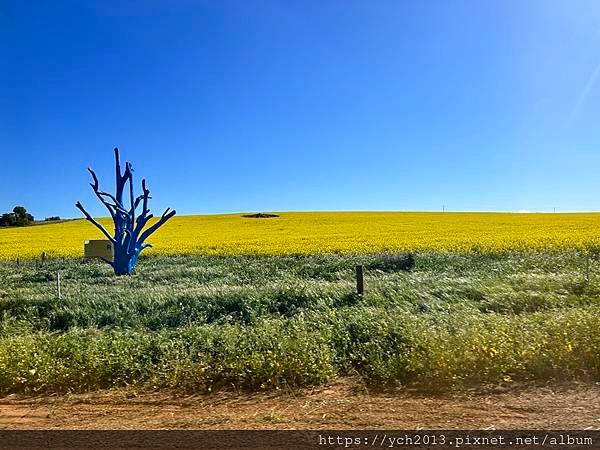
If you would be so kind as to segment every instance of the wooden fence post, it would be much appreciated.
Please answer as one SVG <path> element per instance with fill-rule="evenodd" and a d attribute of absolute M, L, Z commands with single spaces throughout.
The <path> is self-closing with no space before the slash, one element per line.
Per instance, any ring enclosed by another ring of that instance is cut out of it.
<path fill-rule="evenodd" d="M 61 281 L 60 272 L 61 271 L 57 272 L 57 291 L 58 299 L 60 300 L 62 299 L 61 292 Z"/>
<path fill-rule="evenodd" d="M 364 291 L 364 273 L 363 266 L 361 265 L 357 265 L 356 268 L 356 282 L 357 294 L 361 296 L 363 295 Z"/>
<path fill-rule="evenodd" d="M 589 249 L 586 253 L 586 257 L 585 272 L 586 283 L 589 283 L 590 281 L 590 254 Z"/>

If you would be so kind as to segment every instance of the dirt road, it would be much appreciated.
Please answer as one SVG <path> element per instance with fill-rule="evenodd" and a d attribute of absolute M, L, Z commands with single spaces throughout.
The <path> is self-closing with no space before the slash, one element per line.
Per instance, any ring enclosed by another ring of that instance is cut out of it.
<path fill-rule="evenodd" d="M 55 429 L 340 429 L 354 428 L 373 429 L 377 428 L 398 429 L 559 429 L 600 429 L 600 383 L 580 383 L 533 385 L 506 385 L 436 395 L 410 390 L 378 393 L 370 392 L 356 379 L 345 379 L 323 387 L 295 392 L 269 392 L 252 394 L 231 392 L 221 392 L 209 395 L 186 395 L 164 392 L 147 392 L 123 389 L 75 395 L 28 397 L 13 395 L 0 398 L 0 428 Z"/>

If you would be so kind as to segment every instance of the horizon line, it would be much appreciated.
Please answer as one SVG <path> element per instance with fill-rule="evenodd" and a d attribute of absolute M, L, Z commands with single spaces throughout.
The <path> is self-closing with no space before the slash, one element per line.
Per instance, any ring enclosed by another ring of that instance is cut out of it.
<path fill-rule="evenodd" d="M 533 214 L 595 214 L 600 213 L 600 210 L 563 210 L 559 211 L 545 210 L 540 210 L 536 211 L 530 210 L 363 210 L 358 209 L 354 210 L 247 210 L 223 212 L 198 212 L 175 215 L 180 217 L 191 216 L 209 216 L 232 215 L 263 213 L 285 214 L 288 213 L 380 213 L 428 213 L 451 214 L 467 214 L 471 213 L 480 214 L 518 214 L 522 215 Z M 85 217 L 69 217 L 60 220 L 72 220 L 85 219 Z M 110 216 L 95 216 L 99 218 L 110 218 Z"/>

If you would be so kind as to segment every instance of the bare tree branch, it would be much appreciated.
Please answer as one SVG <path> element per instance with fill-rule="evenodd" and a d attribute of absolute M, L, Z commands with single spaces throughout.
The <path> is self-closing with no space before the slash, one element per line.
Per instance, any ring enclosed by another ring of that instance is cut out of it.
<path fill-rule="evenodd" d="M 149 190 L 147 187 L 145 179 L 142 179 L 142 188 L 143 194 L 139 196 L 136 200 L 136 206 L 141 201 L 143 201 L 141 214 L 136 218 L 136 226 L 134 230 L 136 237 L 140 233 L 142 229 L 150 218 L 153 216 L 149 214 L 148 204 L 148 200 L 151 199 Z"/>
<path fill-rule="evenodd" d="M 99 191 L 99 184 L 97 176 L 92 168 L 86 169 L 89 171 L 92 177 L 93 181 L 90 185 L 92 188 L 95 194 L 98 198 L 105 206 L 109 212 L 111 216 L 114 220 L 116 209 L 117 209 L 116 205 L 113 205 L 105 201 L 101 196 L 103 193 Z"/>
<path fill-rule="evenodd" d="M 119 204 L 123 207 L 123 192 L 126 184 L 128 180 L 131 180 L 132 176 L 132 171 L 131 164 L 127 161 L 125 165 L 125 170 L 123 174 L 121 174 L 120 157 L 119 150 L 116 146 L 114 150 L 115 154 L 116 182 L 116 189 L 115 196 Z"/>
<path fill-rule="evenodd" d="M 136 207 L 134 198 L 133 185 L 133 169 L 131 163 L 127 161 L 126 166 L 126 174 L 129 174 L 129 183 L 130 209 L 129 214 L 130 218 L 129 222 L 132 229 L 135 221 L 135 211 Z"/>
<path fill-rule="evenodd" d="M 115 240 L 103 226 L 98 222 L 94 219 L 92 217 L 85 209 L 82 204 L 78 201 L 75 206 L 85 215 L 86 219 L 96 226 L 114 245 L 115 241 Z"/>
<path fill-rule="evenodd" d="M 94 182 L 90 184 L 95 191 L 98 190 L 99 184 L 98 178 L 97 177 L 94 171 L 91 167 L 87 167 L 89 168 L 87 169 L 90 173 Z"/>
<path fill-rule="evenodd" d="M 143 192 L 142 197 L 143 201 L 142 216 L 146 216 L 147 215 L 149 211 L 148 206 L 148 200 L 151 199 L 149 189 L 147 188 L 146 181 L 145 179 L 142 179 L 142 188 Z"/>
<path fill-rule="evenodd" d="M 159 220 L 154 224 L 143 232 L 140 237 L 138 241 L 142 243 L 153 233 L 171 218 L 176 214 L 175 210 L 169 212 L 170 208 L 167 208 Z"/>

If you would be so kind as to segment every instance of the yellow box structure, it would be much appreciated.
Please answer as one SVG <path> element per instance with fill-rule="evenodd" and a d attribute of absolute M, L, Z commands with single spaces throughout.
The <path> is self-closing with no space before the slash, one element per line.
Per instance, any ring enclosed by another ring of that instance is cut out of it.
<path fill-rule="evenodd" d="M 105 258 L 111 260 L 113 259 L 113 247 L 112 243 L 108 240 L 86 240 L 84 244 L 84 258 Z"/>

